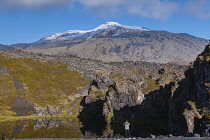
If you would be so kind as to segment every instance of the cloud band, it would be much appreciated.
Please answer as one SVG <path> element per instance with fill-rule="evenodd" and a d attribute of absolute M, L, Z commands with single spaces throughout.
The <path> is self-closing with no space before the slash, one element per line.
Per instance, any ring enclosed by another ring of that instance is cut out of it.
<path fill-rule="evenodd" d="M 11 10 L 15 11 L 20 10 L 29 10 L 63 8 L 68 8 L 75 3 L 79 3 L 82 8 L 80 6 L 80 9 L 89 11 L 103 15 L 109 14 L 113 15 L 114 13 L 115 15 L 122 14 L 128 14 L 137 15 L 150 18 L 159 19 L 165 19 L 172 15 L 174 13 L 180 11 L 183 13 L 199 18 L 204 19 L 209 19 L 210 17 L 210 9 L 206 6 L 210 5 L 210 1 L 208 0 L 189 0 L 187 1 L 161 0 L 109 0 L 0 0 L 0 8 L 6 10 Z"/>

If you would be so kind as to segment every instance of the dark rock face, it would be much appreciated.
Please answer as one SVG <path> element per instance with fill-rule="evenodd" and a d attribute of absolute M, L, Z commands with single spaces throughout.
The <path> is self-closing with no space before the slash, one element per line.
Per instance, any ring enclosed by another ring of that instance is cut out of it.
<path fill-rule="evenodd" d="M 209 99 L 210 91 L 210 45 L 207 45 L 203 53 L 199 55 L 197 59 L 194 64 L 195 74 L 195 82 L 197 98 L 199 103 L 201 107 L 205 107 L 209 109 L 210 109 Z"/>
<path fill-rule="evenodd" d="M 97 76 L 90 86 L 89 93 L 84 99 L 84 101 L 82 113 L 80 113 L 80 119 L 84 117 L 94 118 L 99 120 L 104 119 L 108 123 L 114 123 L 121 124 L 126 118 L 134 122 L 151 119 L 151 120 L 168 120 L 169 108 L 169 103 L 174 93 L 175 89 L 179 86 L 178 83 L 184 76 L 184 67 L 173 66 L 169 65 L 157 65 L 153 64 L 137 65 L 127 65 L 124 62 L 124 66 L 119 69 L 113 70 L 108 74 L 103 72 L 100 76 Z M 169 131 L 164 128 L 169 129 L 167 125 L 167 121 L 163 125 L 164 129 L 162 133 Z M 106 82 L 103 82 L 100 77 L 104 77 L 106 74 Z M 159 71 L 164 69 L 165 73 L 159 73 Z M 88 127 L 88 123 L 84 122 L 84 126 Z M 149 134 L 148 131 L 146 136 L 150 136 L 151 132 Z M 166 74 L 168 73 L 172 73 L 172 75 Z"/>
<path fill-rule="evenodd" d="M 210 101 L 209 96 L 209 90 L 208 83 L 210 79 L 210 70 L 209 55 L 210 57 L 209 50 L 209 45 L 207 45 L 205 50 L 204 51 L 204 52 L 199 55 L 194 63 L 191 68 L 188 69 L 185 73 L 185 78 L 181 81 L 179 86 L 176 90 L 174 95 L 171 101 L 171 105 L 170 112 L 172 114 L 169 119 L 173 125 L 171 125 L 171 129 L 175 132 L 178 132 L 178 130 L 183 124 L 187 124 L 187 130 L 183 130 L 182 132 L 188 131 L 186 132 L 191 133 L 198 133 L 204 136 L 206 131 L 206 126 L 210 123 L 209 120 Z M 174 110 L 179 110 L 179 113 Z M 181 112 L 184 112 L 182 116 Z M 174 114 L 172 112 L 177 112 Z M 183 117 L 184 114 L 185 120 Z M 180 103 L 177 102 L 180 101 Z"/>
<path fill-rule="evenodd" d="M 200 123 L 203 127 L 208 125 L 210 124 L 210 45 L 207 45 L 203 53 L 200 54 L 194 64 L 195 74 L 195 86 L 196 90 L 197 100 L 195 101 L 198 108 L 203 115 L 202 120 Z M 202 132 L 203 134 L 205 130 L 202 130 Z M 201 128 L 203 129 L 205 128 Z"/>
<path fill-rule="evenodd" d="M 126 119 L 133 120 L 139 120 L 147 118 L 154 119 L 163 120 L 167 120 L 169 126 L 172 134 L 177 135 L 185 135 L 189 134 L 198 133 L 202 136 L 209 135 L 208 132 L 207 127 L 205 127 L 209 125 L 209 92 L 210 70 L 209 59 L 210 61 L 209 52 L 209 46 L 207 46 L 205 50 L 197 59 L 191 67 L 186 70 L 182 70 L 178 71 L 175 69 L 172 70 L 173 74 L 168 75 L 167 73 L 171 73 L 168 67 L 160 68 L 155 70 L 151 72 L 146 68 L 137 68 L 142 75 L 135 75 L 136 71 L 130 67 L 127 67 L 116 72 L 112 71 L 109 77 L 113 83 L 109 85 L 106 93 L 106 97 L 103 101 L 103 112 L 102 116 L 105 116 L 105 120 L 109 123 L 114 122 L 120 123 Z M 94 102 L 98 102 L 97 98 L 96 100 L 88 100 L 89 103 Z M 97 88 L 100 88 L 99 84 L 96 81 Z M 131 68 L 133 73 L 129 75 Z M 165 73 L 168 76 L 164 76 Z M 150 90 L 151 86 L 153 88 Z M 89 92 L 89 97 L 91 94 Z"/>

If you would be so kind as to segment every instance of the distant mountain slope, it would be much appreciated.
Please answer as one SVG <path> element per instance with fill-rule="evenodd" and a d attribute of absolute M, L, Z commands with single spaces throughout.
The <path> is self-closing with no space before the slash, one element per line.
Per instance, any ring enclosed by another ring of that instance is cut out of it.
<path fill-rule="evenodd" d="M 39 42 L 53 41 L 66 40 L 83 40 L 93 38 L 101 37 L 105 37 L 110 35 L 114 36 L 118 36 L 123 33 L 130 32 L 134 32 L 149 31 L 148 29 L 140 27 L 135 27 L 123 25 L 120 24 L 115 22 L 105 22 L 107 23 L 103 24 L 96 28 L 92 30 L 85 31 L 79 30 L 70 30 L 64 33 L 58 33 L 51 35 L 45 37 L 40 40 Z"/>
<path fill-rule="evenodd" d="M 182 65 L 187 64 L 195 59 L 198 54 L 201 53 L 204 47 L 197 47 L 200 46 L 205 46 L 208 41 L 204 39 L 199 38 L 186 34 L 180 33 L 180 34 L 163 31 L 155 31 L 140 27 L 136 27 L 121 25 L 117 23 L 113 22 L 107 22 L 92 30 L 85 31 L 77 30 L 71 30 L 64 33 L 58 33 L 51 35 L 45 37 L 34 43 L 21 45 L 15 45 L 13 46 L 26 49 L 26 51 L 47 54 L 64 55 L 68 55 L 70 54 L 78 56 L 82 58 L 88 58 L 96 60 L 101 60 L 106 62 L 115 61 L 113 62 L 132 61 L 141 61 L 163 63 L 173 63 Z"/>
<path fill-rule="evenodd" d="M 14 46 L 12 46 L 0 44 L 0 49 L 10 50 L 14 50 L 19 49 Z"/>

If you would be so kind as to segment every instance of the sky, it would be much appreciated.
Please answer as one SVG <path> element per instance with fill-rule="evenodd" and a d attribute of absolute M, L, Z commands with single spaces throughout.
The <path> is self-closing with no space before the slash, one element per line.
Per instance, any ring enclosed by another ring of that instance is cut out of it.
<path fill-rule="evenodd" d="M 0 0 L 0 44 L 4 44 L 8 45 L 20 43 L 30 43 L 35 42 L 44 37 L 51 34 L 65 32 L 69 30 L 91 30 L 106 22 L 118 22 L 119 24 L 133 26 L 145 27 L 151 30 L 162 30 L 177 33 L 186 33 L 198 37 L 206 39 L 210 39 L 210 0 Z"/>

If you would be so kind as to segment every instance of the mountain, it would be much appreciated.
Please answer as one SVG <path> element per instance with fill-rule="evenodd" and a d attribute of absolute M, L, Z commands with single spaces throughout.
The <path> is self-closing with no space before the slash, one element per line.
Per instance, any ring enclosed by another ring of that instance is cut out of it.
<path fill-rule="evenodd" d="M 63 56 L 71 54 L 79 57 L 84 58 L 96 60 L 100 60 L 106 62 L 140 61 L 151 62 L 164 63 L 170 63 L 179 64 L 183 65 L 188 64 L 195 59 L 198 54 L 201 53 L 204 48 L 199 46 L 205 46 L 208 42 L 207 40 L 182 33 L 172 33 L 165 31 L 160 31 L 150 30 L 145 28 L 139 27 L 135 27 L 122 25 L 118 23 L 112 22 L 107 22 L 92 30 L 85 31 L 77 30 L 70 30 L 64 33 L 58 33 L 51 35 L 45 37 L 34 43 L 27 44 L 21 45 L 12 45 L 16 47 L 23 48 L 25 51 L 38 53 Z"/>
<path fill-rule="evenodd" d="M 97 38 L 109 36 L 109 35 L 114 36 L 118 36 L 121 34 L 128 32 L 134 32 L 149 31 L 148 29 L 140 27 L 135 27 L 122 25 L 118 23 L 114 22 L 105 22 L 107 23 L 103 24 L 96 28 L 92 30 L 85 31 L 79 30 L 70 30 L 64 33 L 58 33 L 51 35 L 47 36 L 43 38 L 39 41 L 38 42 L 56 41 L 67 40 L 84 40 L 92 38 Z M 113 31 L 115 32 L 112 32 Z"/>
<path fill-rule="evenodd" d="M 19 48 L 12 46 L 0 44 L 0 49 L 9 50 L 17 50 Z"/>

